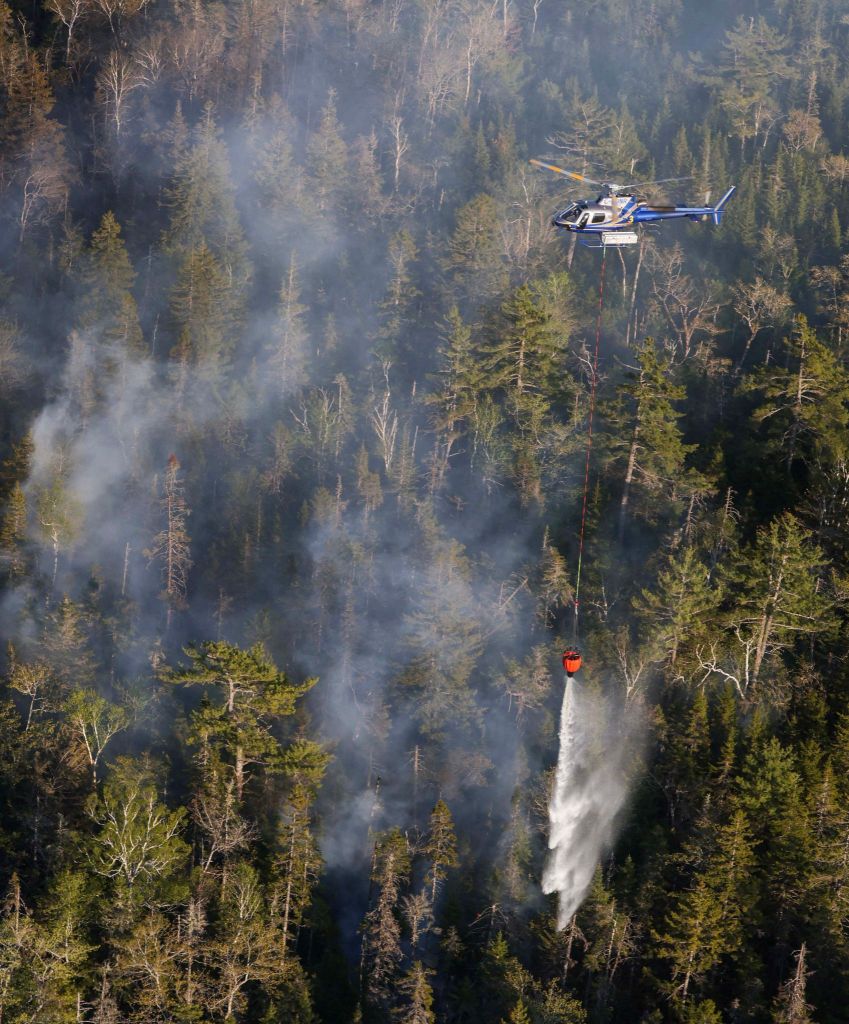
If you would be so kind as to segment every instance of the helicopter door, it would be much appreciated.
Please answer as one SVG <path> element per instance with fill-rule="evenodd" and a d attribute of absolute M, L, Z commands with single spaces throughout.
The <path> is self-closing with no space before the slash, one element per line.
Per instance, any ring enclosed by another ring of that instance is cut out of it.
<path fill-rule="evenodd" d="M 590 217 L 589 212 L 585 210 L 580 215 L 576 222 L 576 228 L 582 228 L 586 226 L 588 222 Z"/>

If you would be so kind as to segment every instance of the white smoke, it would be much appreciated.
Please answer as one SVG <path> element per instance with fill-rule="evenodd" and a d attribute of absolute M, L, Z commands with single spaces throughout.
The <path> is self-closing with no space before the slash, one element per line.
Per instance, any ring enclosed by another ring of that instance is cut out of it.
<path fill-rule="evenodd" d="M 565 928 L 587 894 L 601 854 L 611 844 L 616 816 L 622 807 L 627 794 L 625 759 L 629 744 L 611 728 L 611 712 L 604 702 L 577 687 L 573 679 L 567 679 L 561 714 L 559 761 L 549 807 L 549 852 L 542 880 L 543 893 L 559 893 L 558 929 Z"/>

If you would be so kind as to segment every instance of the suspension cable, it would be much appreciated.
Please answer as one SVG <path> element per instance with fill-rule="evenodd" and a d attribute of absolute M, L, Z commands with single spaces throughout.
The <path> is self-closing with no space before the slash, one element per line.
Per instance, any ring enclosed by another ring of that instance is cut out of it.
<path fill-rule="evenodd" d="M 585 467 L 578 557 L 574 598 L 573 604 L 574 608 L 573 641 L 578 639 L 579 599 L 589 488 L 589 477 L 593 432 L 593 421 L 595 405 L 597 374 L 603 301 L 606 255 L 606 249 L 603 249 L 600 277 L 595 346 L 591 382 Z"/>

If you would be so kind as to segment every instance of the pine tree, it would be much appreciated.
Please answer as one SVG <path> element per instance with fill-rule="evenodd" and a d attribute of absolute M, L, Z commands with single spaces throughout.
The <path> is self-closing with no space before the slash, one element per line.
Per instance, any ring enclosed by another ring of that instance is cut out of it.
<path fill-rule="evenodd" d="M 232 305 L 237 311 L 252 272 L 247 256 L 247 247 L 236 206 L 228 153 L 212 115 L 212 108 L 208 105 L 194 135 L 192 145 L 182 153 L 175 167 L 175 179 L 167 196 L 173 212 L 164 240 L 166 251 L 185 266 L 192 254 L 206 248 L 220 269 Z"/>
<path fill-rule="evenodd" d="M 841 955 L 845 944 L 846 901 L 849 894 L 849 819 L 839 786 L 830 759 L 823 767 L 821 780 L 815 791 L 810 810 L 814 843 L 814 891 L 811 896 L 813 914 L 823 928 L 834 951 Z"/>
<path fill-rule="evenodd" d="M 672 907 L 666 917 L 664 933 L 656 937 L 660 956 L 670 961 L 672 992 L 686 1004 L 691 985 L 701 983 L 723 958 L 737 954 L 745 939 L 745 925 L 752 929 L 752 910 L 755 897 L 752 874 L 756 862 L 752 846 L 753 840 L 746 815 L 739 809 L 734 809 L 727 823 L 717 826 L 705 822 L 686 852 L 686 858 L 700 867 L 688 888 L 675 896 Z"/>
<path fill-rule="evenodd" d="M 769 891 L 763 894 L 760 910 L 766 921 L 772 921 L 772 933 L 779 942 L 785 941 L 804 905 L 811 882 L 814 850 L 799 777 L 792 754 L 773 737 L 766 742 L 756 744 L 744 761 L 740 790 L 740 804 L 750 824 L 758 863 L 765 877 L 769 879 Z"/>
<path fill-rule="evenodd" d="M 692 887 L 679 896 L 666 918 L 664 932 L 658 936 L 658 955 L 671 963 L 671 991 L 677 997 L 686 1002 L 692 984 L 699 984 L 717 964 L 723 951 L 724 943 L 721 932 L 722 910 L 719 902 L 704 878 L 698 877 Z"/>
<path fill-rule="evenodd" d="M 531 1024 L 531 1019 L 523 999 L 519 998 L 507 1019 L 507 1024 Z"/>
<path fill-rule="evenodd" d="M 92 649 L 90 625 L 82 609 L 65 596 L 44 619 L 39 640 L 40 655 L 49 666 L 61 689 L 68 690 L 74 687 L 88 687 L 94 683 L 98 667 Z"/>
<path fill-rule="evenodd" d="M 482 384 L 480 367 L 470 326 L 465 323 L 458 308 L 455 304 L 450 309 L 441 329 L 441 342 L 438 350 L 439 366 L 434 388 L 425 398 L 426 403 L 433 408 L 433 424 L 437 435 L 431 469 L 431 489 L 435 494 L 442 486 L 457 444 L 474 414 Z"/>
<path fill-rule="evenodd" d="M 503 932 L 499 931 L 492 935 L 487 944 L 480 970 L 478 998 L 479 1004 L 484 1010 L 484 1019 L 493 1020 L 509 1015 L 513 1011 L 525 992 L 530 991 L 532 986 L 532 976 L 512 953 Z M 498 907 L 492 907 L 491 911 L 496 911 Z"/>
<path fill-rule="evenodd" d="M 294 776 L 295 784 L 286 801 L 277 834 L 278 853 L 274 863 L 274 886 L 273 909 L 278 916 L 284 958 L 289 949 L 294 949 L 298 934 L 309 906 L 322 864 L 322 860 L 316 839 L 312 831 L 312 806 L 316 792 L 329 759 L 316 744 L 301 741 L 286 751 L 284 758 L 287 774 Z"/>
<path fill-rule="evenodd" d="M 297 700 L 316 683 L 313 678 L 301 684 L 293 684 L 274 664 L 259 644 L 246 651 L 224 641 L 208 641 L 185 649 L 190 665 L 164 671 L 163 677 L 169 684 L 209 686 L 215 699 L 201 706 L 192 716 L 193 743 L 199 748 L 208 745 L 217 750 L 221 761 L 231 766 L 236 784 L 236 797 L 241 802 L 252 765 L 261 765 L 272 771 L 287 770 L 286 753 L 273 733 L 277 719 L 294 714 Z"/>
<path fill-rule="evenodd" d="M 204 241 L 199 246 L 189 251 L 179 268 L 171 298 L 170 307 L 179 341 L 171 356 L 178 362 L 187 362 L 198 366 L 203 374 L 216 381 L 232 350 L 238 317 L 234 295 L 227 273 Z"/>
<path fill-rule="evenodd" d="M 484 386 L 493 391 L 503 391 L 508 405 L 520 426 L 536 398 L 548 403 L 561 391 L 566 338 L 541 300 L 528 285 L 522 285 L 501 307 L 502 318 L 497 327 L 495 340 L 484 350 L 485 362 Z"/>
<path fill-rule="evenodd" d="M 9 455 L 0 465 L 0 501 L 6 503 L 16 483 L 22 484 L 26 481 L 30 474 L 34 446 L 31 434 L 27 433 L 18 440 L 12 443 Z"/>

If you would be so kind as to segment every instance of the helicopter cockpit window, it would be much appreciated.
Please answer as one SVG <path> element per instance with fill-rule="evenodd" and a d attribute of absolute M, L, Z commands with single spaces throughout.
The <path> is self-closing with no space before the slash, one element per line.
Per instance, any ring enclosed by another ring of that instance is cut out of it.
<path fill-rule="evenodd" d="M 595 213 L 592 218 L 592 224 L 599 224 L 605 222 L 605 217 L 604 213 Z"/>

